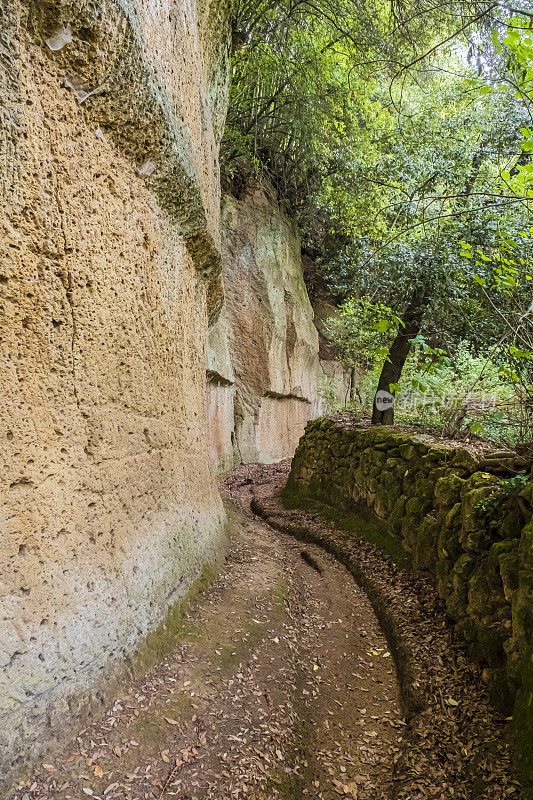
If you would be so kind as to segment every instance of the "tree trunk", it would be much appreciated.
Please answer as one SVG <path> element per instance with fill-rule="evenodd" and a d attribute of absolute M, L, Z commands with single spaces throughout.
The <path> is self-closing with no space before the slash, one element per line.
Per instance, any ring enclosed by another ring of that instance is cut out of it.
<path fill-rule="evenodd" d="M 352 403 L 355 399 L 355 367 L 352 366 L 350 370 L 350 385 L 349 389 L 350 395 L 350 400 Z"/>
<path fill-rule="evenodd" d="M 391 396 L 390 384 L 398 383 L 406 360 L 411 347 L 411 340 L 417 336 L 421 328 L 422 318 L 425 310 L 426 300 L 420 293 L 415 293 L 409 302 L 402 317 L 404 325 L 399 327 L 396 337 L 391 346 L 381 372 L 373 405 L 372 424 L 392 425 L 394 421 L 394 403 L 392 397 L 390 404 L 386 406 L 380 401 L 379 408 L 376 404 L 379 392 L 384 392 Z M 382 399 L 387 397 L 383 394 Z"/>

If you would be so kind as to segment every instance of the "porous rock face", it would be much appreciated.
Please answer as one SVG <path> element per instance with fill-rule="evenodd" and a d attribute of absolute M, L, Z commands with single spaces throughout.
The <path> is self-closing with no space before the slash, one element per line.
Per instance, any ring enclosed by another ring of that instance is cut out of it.
<path fill-rule="evenodd" d="M 222 206 L 222 268 L 225 302 L 218 320 L 210 332 L 208 383 L 208 396 L 212 458 L 222 472 L 239 462 L 273 462 L 292 455 L 308 421 L 325 411 L 325 389 L 342 399 L 345 395 L 347 375 L 338 362 L 320 362 L 318 333 L 313 321 L 313 312 L 303 278 L 300 240 L 296 226 L 280 208 L 268 187 L 250 188 L 243 199 L 225 196 Z"/>
<path fill-rule="evenodd" d="M 510 482 L 482 470 L 467 450 L 428 443 L 423 436 L 408 435 L 392 428 L 348 426 L 326 419 L 310 422 L 293 459 L 286 492 L 306 496 L 351 511 L 363 504 L 387 522 L 390 533 L 399 539 L 416 567 L 433 572 L 437 589 L 460 636 L 468 642 L 472 656 L 484 665 L 484 677 L 495 705 L 504 713 L 513 712 L 520 766 L 523 776 L 533 781 L 533 546 L 533 473 Z"/>
<path fill-rule="evenodd" d="M 0 774 L 8 779 L 71 729 L 100 701 L 109 679 L 202 570 L 221 551 L 224 514 L 205 447 L 205 352 L 208 311 L 215 315 L 220 304 L 218 144 L 223 125 L 227 96 L 227 9 L 220 3 L 136 0 L 4 1 L 0 10 L 0 175 L 3 210 L 0 220 L 0 432 L 2 464 L 0 506 Z"/>

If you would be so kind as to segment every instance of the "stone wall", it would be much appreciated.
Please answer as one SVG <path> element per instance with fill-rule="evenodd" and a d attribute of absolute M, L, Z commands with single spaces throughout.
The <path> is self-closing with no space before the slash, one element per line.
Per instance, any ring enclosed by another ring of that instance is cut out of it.
<path fill-rule="evenodd" d="M 509 482 L 479 469 L 475 458 L 466 450 L 433 444 L 422 437 L 407 435 L 388 427 L 360 428 L 325 419 L 310 422 L 296 451 L 286 491 L 303 495 L 346 510 L 356 510 L 362 504 L 388 523 L 389 532 L 400 539 L 416 567 L 430 571 L 436 576 L 436 587 L 458 632 L 469 644 L 472 656 L 484 665 L 483 675 L 496 706 L 506 714 L 513 709 L 523 772 L 533 779 L 533 535 L 533 478 Z"/>
<path fill-rule="evenodd" d="M 0 177 L 3 206 L 0 222 L 0 436 L 3 443 L 0 504 L 0 774 L 8 777 L 52 745 L 100 703 L 106 682 L 201 572 L 204 564 L 218 557 L 223 541 L 223 513 L 205 443 L 205 376 L 207 316 L 220 308 L 219 184 L 218 149 L 227 103 L 228 11 L 222 2 L 75 0 L 5 0 L 0 10 Z"/>
<path fill-rule="evenodd" d="M 222 208 L 222 268 L 225 302 L 218 319 L 211 329 L 208 363 L 208 389 L 212 450 L 212 456 L 221 471 L 241 462 L 273 462 L 292 455 L 308 421 L 327 410 L 320 391 L 327 382 L 342 400 L 346 393 L 348 376 L 337 361 L 320 361 L 318 333 L 303 278 L 300 240 L 296 226 L 280 208 L 272 192 L 264 187 L 249 189 L 243 199 L 225 196 Z"/>

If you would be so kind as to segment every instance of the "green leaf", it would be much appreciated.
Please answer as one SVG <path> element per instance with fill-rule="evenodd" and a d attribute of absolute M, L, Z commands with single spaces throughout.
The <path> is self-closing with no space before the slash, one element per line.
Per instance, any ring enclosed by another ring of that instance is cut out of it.
<path fill-rule="evenodd" d="M 372 326 L 375 331 L 380 332 L 385 332 L 390 329 L 391 323 L 387 320 L 380 320 L 377 322 Z"/>

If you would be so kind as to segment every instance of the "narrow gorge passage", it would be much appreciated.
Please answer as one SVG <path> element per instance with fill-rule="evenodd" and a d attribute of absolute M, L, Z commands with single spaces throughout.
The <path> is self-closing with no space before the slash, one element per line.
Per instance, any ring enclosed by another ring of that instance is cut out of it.
<path fill-rule="evenodd" d="M 190 611 L 178 632 L 174 652 L 120 694 L 102 719 L 82 732 L 74 746 L 51 758 L 10 796 L 15 800 L 102 798 L 132 800 L 173 797 L 191 800 L 249 798 L 356 798 L 370 800 L 387 797 L 393 760 L 399 751 L 404 727 L 393 660 L 368 599 L 344 567 L 318 547 L 304 546 L 253 517 L 249 508 L 252 480 L 237 473 L 224 482 L 231 540 L 221 573 Z"/>

